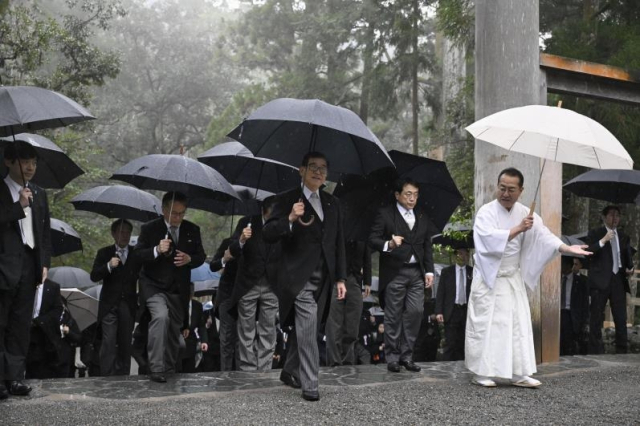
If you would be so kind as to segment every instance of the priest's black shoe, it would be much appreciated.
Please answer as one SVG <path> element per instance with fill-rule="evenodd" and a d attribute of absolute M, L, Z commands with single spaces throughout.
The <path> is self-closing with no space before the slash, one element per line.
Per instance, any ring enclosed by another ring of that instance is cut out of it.
<path fill-rule="evenodd" d="M 5 385 L 0 383 L 0 400 L 2 400 L 8 398 L 9 394 L 7 389 Z"/>
<path fill-rule="evenodd" d="M 165 383 L 168 381 L 163 373 L 151 373 L 149 377 L 151 381 L 159 383 Z"/>
<path fill-rule="evenodd" d="M 387 364 L 387 367 L 388 371 L 398 373 L 396 372 L 400 372 L 400 366 L 398 362 L 391 362 Z"/>
<path fill-rule="evenodd" d="M 316 391 L 302 391 L 302 398 L 308 401 L 318 401 L 320 398 L 319 393 L 316 389 Z"/>
<path fill-rule="evenodd" d="M 408 361 L 400 361 L 400 365 L 404 366 L 406 370 L 414 372 L 419 372 L 421 371 L 421 367 L 414 363 L 414 362 L 410 360 Z"/>
<path fill-rule="evenodd" d="M 17 396 L 25 396 L 29 394 L 32 389 L 31 387 L 25 384 L 20 381 L 16 380 L 14 381 L 7 381 L 7 387 L 9 394 Z"/>
<path fill-rule="evenodd" d="M 283 370 L 282 369 L 280 376 L 280 380 L 285 384 L 293 388 L 297 389 L 301 388 L 301 384 L 299 380 L 299 379 L 294 376 Z"/>

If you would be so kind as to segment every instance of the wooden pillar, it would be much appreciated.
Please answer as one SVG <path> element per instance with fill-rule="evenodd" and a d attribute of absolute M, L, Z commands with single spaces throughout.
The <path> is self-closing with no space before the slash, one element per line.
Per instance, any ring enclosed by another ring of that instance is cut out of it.
<path fill-rule="evenodd" d="M 477 120 L 504 109 L 531 104 L 546 104 L 546 88 L 539 69 L 539 5 L 537 0 L 477 0 L 475 6 L 475 116 Z M 513 166 L 521 170 L 525 178 L 525 189 L 519 201 L 527 205 L 531 204 L 539 177 L 542 163 L 538 158 L 509 152 L 476 139 L 475 146 L 475 167 L 474 192 L 477 208 L 495 198 L 497 176 L 502 169 Z M 537 361 L 542 363 L 558 359 L 559 337 L 559 260 L 556 260 L 549 271 L 545 271 L 541 284 L 535 292 L 529 292 Z M 541 188 L 537 198 L 538 211 L 554 233 L 559 233 L 561 213 L 560 187 L 561 183 L 561 166 L 547 162 Z"/>

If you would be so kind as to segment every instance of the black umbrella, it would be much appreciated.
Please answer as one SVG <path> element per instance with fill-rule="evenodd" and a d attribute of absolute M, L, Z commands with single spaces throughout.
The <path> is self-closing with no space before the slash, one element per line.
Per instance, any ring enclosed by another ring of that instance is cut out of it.
<path fill-rule="evenodd" d="M 65 266 L 51 268 L 48 272 L 48 278 L 57 283 L 60 284 L 61 288 L 73 288 L 84 289 L 89 288 L 95 285 L 91 280 L 89 273 L 79 268 L 66 266 Z"/>
<path fill-rule="evenodd" d="M 445 246 L 449 246 L 454 249 L 461 249 L 463 248 L 470 249 L 474 248 L 473 233 L 473 227 L 469 224 L 454 224 L 448 223 L 441 234 L 437 234 L 432 237 L 432 244 L 439 244 Z"/>
<path fill-rule="evenodd" d="M 640 171 L 636 170 L 600 169 L 593 169 L 576 177 L 564 185 L 564 188 L 576 195 L 615 203 L 633 203 L 640 204 Z"/>
<path fill-rule="evenodd" d="M 298 168 L 270 159 L 256 157 L 241 143 L 233 141 L 217 145 L 198 157 L 199 161 L 213 168 L 233 184 L 256 188 L 276 193 L 282 192 L 300 185 L 300 177 Z"/>
<path fill-rule="evenodd" d="M 227 135 L 242 143 L 256 156 L 275 160 L 297 167 L 306 153 L 313 151 L 318 151 L 326 155 L 330 166 L 329 179 L 336 181 L 339 174 L 347 173 L 365 175 L 375 170 L 393 165 L 385 149 L 377 138 L 357 115 L 348 109 L 331 105 L 319 100 L 305 100 L 283 98 L 272 101 L 260 107 Z"/>
<path fill-rule="evenodd" d="M 70 201 L 76 210 L 88 211 L 100 214 L 109 218 L 121 218 L 145 222 L 161 216 L 161 201 L 154 195 L 133 187 L 121 185 L 114 185 L 112 186 L 99 186 L 88 190 L 76 196 Z"/>
<path fill-rule="evenodd" d="M 25 142 L 33 146 L 38 154 L 38 160 L 37 171 L 32 182 L 44 188 L 61 189 L 68 183 L 85 172 L 54 143 L 47 138 L 39 135 L 27 133 L 21 133 L 11 137 L 6 137 L 0 138 L 0 148 L 4 148 L 7 145 L 19 141 Z M 4 163 L 0 167 L 0 174 L 6 174 Z"/>
<path fill-rule="evenodd" d="M 74 101 L 63 95 L 53 91 L 33 86 L 0 86 L 0 136 L 9 136 L 36 130 L 61 127 L 95 118 L 89 111 Z"/>
<path fill-rule="evenodd" d="M 395 203 L 394 190 L 394 183 L 397 178 L 411 177 L 420 185 L 420 194 L 417 205 L 423 208 L 432 221 L 438 231 L 442 231 L 451 216 L 462 200 L 462 196 L 456 186 L 444 162 L 430 159 L 396 151 L 390 151 L 389 155 L 396 165 L 396 169 L 382 169 L 366 177 L 350 176 L 343 178 L 334 191 L 334 195 L 341 199 L 341 203 L 345 210 L 347 238 L 362 240 L 367 238 L 370 227 L 380 206 L 391 203 Z"/>
<path fill-rule="evenodd" d="M 420 186 L 420 193 L 418 201 L 418 205 L 422 206 L 435 225 L 438 230 L 442 230 L 455 210 L 459 205 L 463 198 L 449 172 L 445 162 L 431 159 L 393 150 L 388 153 L 394 162 L 400 178 L 409 177 L 415 180 Z"/>
<path fill-rule="evenodd" d="M 83 249 L 82 245 L 81 238 L 72 226 L 60 220 L 53 218 L 50 219 L 52 256 L 56 257 L 65 254 L 77 251 L 81 251 Z"/>
<path fill-rule="evenodd" d="M 238 215 L 246 216 L 251 215 L 256 215 L 261 213 L 261 209 L 262 201 L 270 196 L 274 195 L 274 193 L 233 184 L 233 188 L 240 197 L 240 201 L 234 199 L 229 201 L 223 201 L 206 198 L 195 198 L 189 199 L 189 208 L 207 211 L 221 216 Z"/>
<path fill-rule="evenodd" d="M 221 200 L 239 199 L 229 182 L 215 170 L 208 166 L 197 161 L 181 155 L 151 154 L 132 160 L 113 174 L 110 178 L 127 182 L 141 189 L 148 189 L 164 191 L 178 191 L 183 193 L 191 199 L 200 197 Z"/>

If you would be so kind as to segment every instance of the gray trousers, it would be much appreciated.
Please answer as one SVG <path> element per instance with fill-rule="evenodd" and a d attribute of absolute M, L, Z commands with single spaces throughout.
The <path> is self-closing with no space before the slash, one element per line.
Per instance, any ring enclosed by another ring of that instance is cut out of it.
<path fill-rule="evenodd" d="M 238 336 L 238 353 L 239 369 L 245 371 L 253 371 L 258 370 L 263 371 L 271 369 L 276 340 L 276 330 L 275 325 L 278 308 L 278 299 L 264 278 L 238 301 L 237 307 L 238 311 L 237 330 Z M 256 323 L 256 313 L 259 307 L 258 317 Z"/>
<path fill-rule="evenodd" d="M 146 300 L 146 305 L 151 315 L 151 319 L 149 323 L 148 340 L 148 347 L 149 369 L 151 373 L 171 373 L 175 372 L 178 356 L 180 337 L 180 329 L 183 323 L 183 309 L 180 302 L 180 296 L 173 294 L 158 293 Z"/>
<path fill-rule="evenodd" d="M 384 328 L 385 359 L 387 363 L 412 360 L 412 352 L 419 332 L 424 306 L 424 293 L 425 283 L 423 274 L 418 266 L 404 265 L 397 274 L 387 285 L 385 291 Z"/>
<path fill-rule="evenodd" d="M 341 365 L 356 365 L 356 358 L 354 352 L 354 346 L 358 339 L 360 316 L 362 312 L 363 302 L 361 286 L 356 280 L 354 276 L 350 275 L 347 280 L 346 285 L 347 292 L 345 300 L 337 300 L 337 286 L 333 288 L 329 313 L 326 325 L 327 351 L 327 364 L 330 366 Z"/>
<path fill-rule="evenodd" d="M 234 360 L 236 357 L 238 341 L 236 319 L 228 312 L 231 307 L 232 299 L 230 295 L 225 295 L 219 305 L 219 318 L 220 322 L 219 327 L 220 349 L 220 371 L 232 371 L 234 368 Z"/>
<path fill-rule="evenodd" d="M 102 319 L 101 325 L 102 331 L 102 341 L 99 354 L 101 375 L 105 376 L 120 375 L 129 375 L 131 362 L 132 348 L 132 335 L 134 324 L 134 319 L 129 309 L 128 303 L 124 300 L 119 300 Z"/>
<path fill-rule="evenodd" d="M 295 315 L 295 330 L 289 336 L 287 355 L 283 370 L 300 379 L 302 391 L 317 391 L 318 387 L 319 359 L 319 353 L 317 339 L 317 327 L 318 319 L 317 304 L 314 297 L 314 292 L 318 289 L 319 283 L 314 279 L 310 279 L 305 285 L 296 298 L 294 303 Z"/>

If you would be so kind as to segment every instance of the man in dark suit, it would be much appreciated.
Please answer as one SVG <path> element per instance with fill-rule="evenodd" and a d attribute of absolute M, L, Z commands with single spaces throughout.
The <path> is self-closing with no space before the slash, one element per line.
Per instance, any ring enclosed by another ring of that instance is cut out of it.
<path fill-rule="evenodd" d="M 439 323 L 444 323 L 446 345 L 444 349 L 444 360 L 451 361 L 464 360 L 464 348 L 467 311 L 467 304 L 470 292 L 473 275 L 473 268 L 468 266 L 469 254 L 467 248 L 460 248 L 455 251 L 456 259 L 456 264 L 442 269 L 438 286 L 436 298 L 436 318 Z"/>
<path fill-rule="evenodd" d="M 266 243 L 262 237 L 263 225 L 272 213 L 275 198 L 269 198 L 263 202 L 262 215 L 241 218 L 231 241 L 230 248 L 231 255 L 239 262 L 231 304 L 233 312 L 237 312 L 238 358 L 238 369 L 246 371 L 269 370 L 272 366 L 276 340 L 276 319 L 278 307 L 278 300 L 275 294 L 280 245 Z"/>
<path fill-rule="evenodd" d="M 164 195 L 162 202 L 163 217 L 150 221 L 143 225 L 133 254 L 141 263 L 142 268 L 139 277 L 141 303 L 144 303 L 151 316 L 148 332 L 148 351 L 150 380 L 161 383 L 166 382 L 166 375 L 174 373 L 178 357 L 181 327 L 186 323 L 189 298 L 189 290 L 191 269 L 198 267 L 204 262 L 206 256 L 202 244 L 199 226 L 183 219 L 187 209 L 187 196 L 178 192 L 169 192 Z"/>
<path fill-rule="evenodd" d="M 30 344 L 27 357 L 26 378 L 45 379 L 58 377 L 56 365 L 63 360 L 59 358 L 61 339 L 60 321 L 63 311 L 59 284 L 47 279 L 44 283 L 37 286 L 34 302 L 33 317 L 30 334 Z"/>
<path fill-rule="evenodd" d="M 589 290 L 586 278 L 578 273 L 574 273 L 574 262 L 576 258 L 568 256 L 563 256 L 561 266 L 561 304 L 560 355 L 565 355 L 586 354 L 587 349 L 583 343 L 584 339 L 582 337 L 588 325 L 589 315 Z"/>
<path fill-rule="evenodd" d="M 136 287 L 139 270 L 133 254 L 133 247 L 129 243 L 133 227 L 131 223 L 123 218 L 111 223 L 111 234 L 114 240 L 114 244 L 100 249 L 97 253 L 91 273 L 91 278 L 93 282 L 104 281 L 100 297 L 98 316 L 97 321 L 102 331 L 102 343 L 100 349 L 100 367 L 102 376 L 121 375 L 130 375 L 132 348 L 131 343 L 137 305 Z"/>
<path fill-rule="evenodd" d="M 192 282 L 190 285 L 191 298 L 189 303 L 187 319 L 188 317 L 188 327 L 182 330 L 183 337 L 185 341 L 185 349 L 182 358 L 181 365 L 183 373 L 192 373 L 196 372 L 196 357 L 198 344 L 200 344 L 200 348 L 203 353 L 208 352 L 208 337 L 206 325 L 206 318 L 203 312 L 203 304 L 193 298 L 194 286 Z"/>
<path fill-rule="evenodd" d="M 616 206 L 608 206 L 603 209 L 602 214 L 604 226 L 589 231 L 587 239 L 590 244 L 588 251 L 593 252 L 590 262 L 588 281 L 590 289 L 591 302 L 590 315 L 590 334 L 589 353 L 594 354 L 600 354 L 604 352 L 602 337 L 602 330 L 604 319 L 604 311 L 607 301 L 610 301 L 611 310 L 615 325 L 615 331 L 616 353 L 627 353 L 626 302 L 626 292 L 630 292 L 627 276 L 633 273 L 633 263 L 629 236 L 617 228 L 620 222 L 620 209 Z"/>
<path fill-rule="evenodd" d="M 344 365 L 356 365 L 355 347 L 359 334 L 359 321 L 363 306 L 363 298 L 369 297 L 371 285 L 371 252 L 366 241 L 349 241 L 346 245 L 347 268 L 348 274 L 346 285 L 347 292 L 344 300 L 337 300 L 337 293 L 332 296 L 330 309 L 326 327 L 327 365 L 331 366 Z M 334 289 L 334 293 L 338 290 Z"/>
<path fill-rule="evenodd" d="M 30 144 L 18 141 L 5 147 L 4 161 L 9 173 L 0 184 L 0 399 L 5 399 L 10 395 L 26 395 L 31 391 L 30 387 L 22 382 L 25 376 L 26 358 L 29 346 L 30 329 L 36 286 L 46 279 L 51 257 L 50 230 L 50 218 L 46 192 L 29 181 L 35 176 L 37 165 L 37 152 Z"/>
<path fill-rule="evenodd" d="M 320 189 L 326 181 L 329 166 L 323 153 L 311 152 L 305 156 L 299 169 L 303 184 L 302 191 L 298 188 L 277 195 L 273 214 L 264 226 L 263 232 L 264 240 L 270 243 L 281 242 L 281 259 L 278 271 L 278 291 L 280 319 L 283 328 L 295 322 L 295 330 L 290 334 L 286 361 L 280 378 L 284 383 L 295 388 L 302 387 L 302 398 L 316 402 L 319 398 L 318 386 L 319 354 L 317 341 L 318 325 L 323 323 L 333 289 L 333 285 L 337 286 L 337 298 L 341 300 L 345 297 L 346 264 L 341 212 L 338 199 Z"/>
<path fill-rule="evenodd" d="M 231 371 L 236 369 L 237 365 L 237 331 L 236 316 L 231 311 L 233 307 L 233 294 L 236 277 L 238 269 L 238 262 L 231 254 L 229 247 L 232 238 L 225 238 L 221 243 L 212 259 L 210 263 L 210 270 L 214 272 L 223 270 L 220 278 L 219 285 L 215 298 L 215 307 L 220 321 L 219 330 L 220 352 L 220 371 Z"/>
<path fill-rule="evenodd" d="M 380 252 L 380 270 L 379 289 L 381 304 L 385 312 L 384 320 L 385 326 L 385 352 L 388 371 L 399 372 L 401 365 L 410 371 L 418 372 L 422 369 L 412 360 L 412 352 L 419 330 L 423 312 L 424 296 L 424 288 L 432 287 L 434 271 L 430 235 L 432 225 L 426 214 L 416 207 L 419 194 L 419 185 L 409 177 L 396 181 L 395 196 L 397 203 L 380 209 L 370 233 L 369 242 L 371 248 Z"/>

